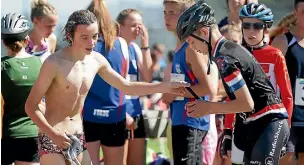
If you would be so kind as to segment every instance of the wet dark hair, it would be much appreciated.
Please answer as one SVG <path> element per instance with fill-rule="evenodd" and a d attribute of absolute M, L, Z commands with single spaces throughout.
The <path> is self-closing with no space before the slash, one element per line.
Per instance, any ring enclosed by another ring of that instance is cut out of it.
<path fill-rule="evenodd" d="M 298 4 L 302 2 L 304 2 L 304 0 L 294 0 L 294 8 L 296 9 Z"/>
<path fill-rule="evenodd" d="M 88 10 L 78 10 L 71 14 L 63 30 L 63 36 L 64 34 L 63 40 L 67 41 L 71 46 L 74 35 L 76 29 L 78 25 L 89 25 L 97 22 L 97 18 L 96 17 L 93 13 Z"/>

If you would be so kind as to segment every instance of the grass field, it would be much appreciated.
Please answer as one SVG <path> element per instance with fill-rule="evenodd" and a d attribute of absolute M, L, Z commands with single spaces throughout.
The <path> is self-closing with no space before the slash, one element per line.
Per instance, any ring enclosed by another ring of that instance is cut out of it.
<path fill-rule="evenodd" d="M 162 152 L 164 156 L 169 157 L 169 152 L 167 148 L 167 139 L 165 138 L 160 138 L 156 139 L 147 139 L 147 145 L 146 158 L 146 162 L 148 163 L 152 161 L 152 155 L 155 151 L 156 153 L 158 152 Z M 101 158 L 102 156 L 102 151 L 100 154 Z"/>

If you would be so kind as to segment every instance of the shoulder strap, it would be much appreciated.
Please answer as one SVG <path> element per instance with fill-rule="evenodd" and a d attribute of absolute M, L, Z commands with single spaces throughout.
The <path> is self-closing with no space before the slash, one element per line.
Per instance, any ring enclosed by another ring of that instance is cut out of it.
<path fill-rule="evenodd" d="M 186 87 L 186 89 L 190 92 L 188 93 L 192 93 L 191 94 L 194 98 L 198 100 L 202 98 L 200 97 L 193 91 L 191 87 Z"/>
<path fill-rule="evenodd" d="M 296 43 L 296 39 L 291 32 L 288 32 L 284 34 L 286 36 L 288 43 L 288 47 L 289 47 L 295 44 Z"/>
<path fill-rule="evenodd" d="M 134 56 L 136 60 L 142 62 L 143 58 L 143 56 L 142 52 L 140 48 L 135 42 L 131 42 L 130 47 L 131 45 L 134 51 L 135 51 L 136 55 Z M 131 52 L 130 55 L 131 57 Z"/>
<path fill-rule="evenodd" d="M 293 37 L 293 35 L 289 32 L 288 32 L 284 34 L 286 36 L 288 43 L 288 45 L 291 41 Z"/>
<path fill-rule="evenodd" d="M 129 59 L 129 51 L 127 42 L 122 38 L 120 37 L 118 37 L 119 43 L 120 41 L 121 49 L 121 50 L 126 61 L 127 60 Z"/>
<path fill-rule="evenodd" d="M 186 89 L 187 89 L 190 94 L 191 92 L 191 94 L 194 98 L 198 100 L 203 99 L 197 95 L 192 89 L 191 87 L 186 87 Z M 188 72 L 186 72 L 189 77 L 191 77 L 190 73 Z"/>

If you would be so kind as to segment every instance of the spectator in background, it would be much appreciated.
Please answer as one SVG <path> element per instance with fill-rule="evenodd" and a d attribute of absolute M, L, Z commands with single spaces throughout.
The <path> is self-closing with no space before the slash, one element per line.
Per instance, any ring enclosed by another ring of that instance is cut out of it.
<path fill-rule="evenodd" d="M 228 16 L 224 17 L 219 23 L 218 25 L 219 29 L 226 25 L 233 25 L 235 24 L 240 25 L 239 15 L 239 11 L 243 5 L 251 3 L 258 3 L 258 0 L 226 0 L 226 4 L 228 9 Z"/>
<path fill-rule="evenodd" d="M 160 53 L 155 47 L 155 45 L 154 45 L 151 51 L 152 67 L 152 82 L 162 82 L 164 77 L 164 71 L 165 67 L 161 67 L 161 65 L 159 61 L 160 59 L 163 55 L 160 55 Z M 145 97 L 141 97 L 141 99 L 140 101 L 142 105 L 142 109 L 147 110 L 166 110 L 168 107 L 159 99 L 162 97 L 162 93 L 154 93 L 156 94 L 149 95 Z"/>
<path fill-rule="evenodd" d="M 164 79 L 162 80 L 166 81 L 170 81 L 165 79 L 168 78 L 169 78 L 171 74 L 172 63 L 173 61 L 174 53 L 176 53 L 172 50 L 168 52 L 168 60 L 166 66 L 166 68 L 164 70 Z"/>
<path fill-rule="evenodd" d="M 170 159 L 173 160 L 173 156 L 172 141 L 172 122 L 170 117 L 169 116 L 168 123 L 167 130 L 166 130 L 168 150 L 169 151 Z M 174 54 L 174 51 L 169 51 L 168 54 L 168 60 L 167 65 L 164 71 L 164 78 L 169 78 L 171 74 L 171 71 Z M 164 79 L 164 81 L 169 81 L 169 79 L 167 80 Z"/>
<path fill-rule="evenodd" d="M 159 58 L 163 56 L 164 55 L 159 56 L 161 55 L 156 51 L 154 49 L 151 53 L 152 63 L 152 71 L 153 69 L 152 76 L 152 81 L 161 81 L 159 82 L 163 81 L 164 75 L 164 71 L 165 67 L 162 67 L 160 62 L 161 58 Z"/>
<path fill-rule="evenodd" d="M 270 32 L 269 36 L 270 40 L 269 45 L 271 45 L 272 41 L 275 37 L 286 33 L 292 30 L 292 29 L 295 25 L 296 21 L 296 18 L 293 12 L 291 13 L 290 13 L 281 19 L 281 20 L 278 24 L 277 26 L 270 30 Z"/>
<path fill-rule="evenodd" d="M 248 2 L 245 0 L 226 0 L 226 4 L 228 9 L 228 16 L 224 17 L 219 23 L 218 25 L 219 29 L 226 25 L 231 25 L 236 24 L 240 25 L 239 15 L 239 11 L 243 5 L 244 5 Z"/>
<path fill-rule="evenodd" d="M 143 101 L 142 101 L 144 105 L 143 104 L 144 109 L 157 110 L 167 110 L 168 108 L 168 106 L 162 102 L 161 97 L 164 96 L 160 93 L 156 93 L 156 94 L 149 95 L 148 97 L 143 98 Z M 169 51 L 167 55 L 168 59 L 167 63 L 165 68 L 161 68 L 161 70 L 154 69 L 156 70 L 155 74 L 153 74 L 153 81 L 163 81 L 164 76 L 165 74 L 170 75 L 171 73 L 172 62 L 173 60 L 174 51 Z M 155 59 L 156 59 L 155 55 L 152 54 L 152 62 L 159 67 L 160 66 Z"/>
<path fill-rule="evenodd" d="M 167 110 L 168 108 L 168 106 L 162 102 L 164 101 L 161 100 L 162 94 L 160 93 L 158 94 L 156 94 L 150 95 L 148 105 L 148 109 L 163 110 Z M 162 69 L 153 73 L 159 73 L 154 75 L 157 76 L 154 78 L 153 79 L 157 81 L 157 77 L 159 78 L 159 81 L 164 81 L 163 80 L 165 74 L 169 75 L 171 74 L 171 70 L 174 53 L 174 51 L 170 50 L 167 55 L 168 59 L 166 66 L 166 68 L 160 68 Z M 152 54 L 152 61 L 156 63 L 157 62 L 153 60 L 153 57 L 155 57 L 155 55 L 153 56 Z M 161 74 L 161 75 L 159 74 L 160 72 Z M 161 80 L 160 79 L 161 76 Z"/>
<path fill-rule="evenodd" d="M 221 34 L 227 39 L 239 44 L 243 43 L 242 42 L 242 33 L 241 28 L 237 25 L 227 25 L 223 26 L 220 30 Z"/>
<path fill-rule="evenodd" d="M 166 60 L 164 56 L 165 51 L 165 47 L 164 45 L 159 43 L 155 43 L 152 47 L 152 53 L 156 55 L 156 58 L 161 67 L 161 68 L 165 68 L 166 66 Z"/>
<path fill-rule="evenodd" d="M 150 162 L 149 165 L 168 165 L 172 164 L 170 163 L 170 159 L 169 161 L 162 153 L 155 153 L 157 154 L 153 155 L 153 160 L 154 158 L 153 162 Z"/>

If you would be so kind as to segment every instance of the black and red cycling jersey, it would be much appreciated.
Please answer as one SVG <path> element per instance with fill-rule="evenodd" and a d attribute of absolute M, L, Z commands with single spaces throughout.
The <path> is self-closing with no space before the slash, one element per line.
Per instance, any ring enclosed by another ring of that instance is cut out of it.
<path fill-rule="evenodd" d="M 280 50 L 271 46 L 267 45 L 264 46 L 259 48 L 251 48 L 247 49 L 250 50 L 256 59 L 257 61 L 262 67 L 267 76 L 275 90 L 278 96 L 281 96 L 282 100 L 283 103 L 287 111 L 289 118 L 289 124 L 291 119 L 293 108 L 293 100 L 291 86 L 290 82 L 287 68 L 285 58 Z M 234 116 L 233 114 L 229 114 L 225 116 L 225 128 L 232 128 L 232 124 L 234 121 Z"/>
<path fill-rule="evenodd" d="M 214 53 L 223 82 L 224 87 L 227 94 L 230 100 L 236 99 L 234 92 L 241 88 L 246 84 L 254 102 L 254 109 L 250 112 L 238 113 L 236 116 L 237 120 L 242 121 L 242 123 L 246 123 L 254 121 L 265 116 L 271 116 L 274 118 L 281 118 L 283 119 L 288 118 L 287 112 L 280 98 L 276 93 L 270 81 L 260 65 L 258 63 L 251 53 L 243 47 L 235 43 L 228 41 L 222 38 L 217 42 Z"/>

